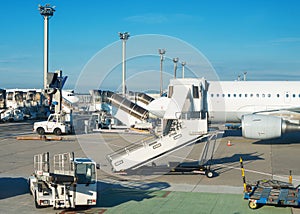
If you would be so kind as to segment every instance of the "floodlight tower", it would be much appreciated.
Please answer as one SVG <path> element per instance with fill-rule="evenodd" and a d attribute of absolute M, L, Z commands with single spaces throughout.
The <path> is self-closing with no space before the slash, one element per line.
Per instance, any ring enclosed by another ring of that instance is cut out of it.
<path fill-rule="evenodd" d="M 122 92 L 125 97 L 126 93 L 126 81 L 125 83 L 126 79 L 126 60 L 125 62 L 126 54 L 126 42 L 130 36 L 128 32 L 120 33 L 119 31 L 119 36 L 123 43 L 122 44 Z"/>
<path fill-rule="evenodd" d="M 177 64 L 179 60 L 179 58 L 177 57 L 175 58 L 173 58 L 174 66 L 174 79 L 176 79 L 176 78 Z"/>
<path fill-rule="evenodd" d="M 244 74 L 244 81 L 246 81 L 246 78 L 247 72 L 242 73 Z"/>
<path fill-rule="evenodd" d="M 185 76 L 185 67 L 186 63 L 184 60 L 182 63 L 181 61 L 182 69 L 182 78 L 186 77 Z"/>
<path fill-rule="evenodd" d="M 49 18 L 53 16 L 55 10 L 55 6 L 51 7 L 50 4 L 47 4 L 44 6 L 39 5 L 38 8 L 40 12 L 40 13 L 44 18 L 44 89 L 48 88 L 47 87 L 47 83 L 48 65 L 48 43 L 49 45 L 48 38 L 49 26 L 48 22 Z"/>
<path fill-rule="evenodd" d="M 163 92 L 163 70 L 162 72 L 163 68 L 163 64 L 164 56 L 163 56 L 166 52 L 166 50 L 164 49 L 159 49 L 158 52 L 159 50 L 160 58 L 160 96 L 162 96 Z"/>

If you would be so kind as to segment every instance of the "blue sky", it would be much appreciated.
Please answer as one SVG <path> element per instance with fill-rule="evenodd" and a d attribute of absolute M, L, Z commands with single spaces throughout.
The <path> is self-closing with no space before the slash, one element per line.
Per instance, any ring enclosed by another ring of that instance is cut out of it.
<path fill-rule="evenodd" d="M 90 59 L 100 50 L 119 40 L 117 32 L 129 31 L 131 35 L 156 34 L 167 35 L 178 38 L 190 44 L 201 51 L 211 63 L 221 80 L 233 80 L 244 71 L 248 71 L 248 79 L 257 80 L 300 80 L 300 15 L 299 11 L 300 2 L 296 0 L 279 1 L 271 0 L 256 0 L 240 1 L 236 0 L 216 1 L 189 0 L 185 1 L 154 1 L 103 1 L 91 0 L 81 1 L 77 0 L 69 1 L 40 1 L 32 0 L 26 1 L 20 0 L 18 1 L 2 1 L 0 11 L 0 24 L 1 28 L 0 39 L 0 88 L 11 88 L 42 87 L 43 75 L 43 19 L 37 9 L 38 4 L 42 5 L 49 3 L 56 6 L 56 13 L 50 20 L 50 53 L 49 70 L 62 69 L 65 75 L 69 76 L 66 87 L 73 88 L 82 70 Z M 157 48 L 165 48 L 153 46 L 153 54 L 157 53 Z M 171 63 L 165 69 L 172 69 Z M 130 38 L 126 45 L 130 48 Z M 156 67 L 159 69 L 159 60 Z M 171 53 L 167 51 L 166 56 Z"/>

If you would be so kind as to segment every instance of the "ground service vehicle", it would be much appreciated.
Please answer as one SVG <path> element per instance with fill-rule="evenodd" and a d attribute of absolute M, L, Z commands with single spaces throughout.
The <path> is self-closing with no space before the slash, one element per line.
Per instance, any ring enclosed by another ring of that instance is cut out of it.
<path fill-rule="evenodd" d="M 37 122 L 34 123 L 34 126 L 33 131 L 38 133 L 39 135 L 43 135 L 46 133 L 52 133 L 56 135 L 67 134 L 72 132 L 72 128 L 71 124 L 72 123 L 67 120 L 66 119 L 66 115 L 60 114 L 50 114 L 47 121 Z"/>
<path fill-rule="evenodd" d="M 81 205 L 96 205 L 97 197 L 97 184 L 96 163 L 92 160 L 88 158 L 74 158 L 74 153 L 67 153 L 54 155 L 53 160 L 53 172 L 50 171 L 49 153 L 43 153 L 34 156 L 34 171 L 33 175 L 29 177 L 28 181 L 30 192 L 33 196 L 36 208 L 48 206 L 53 206 L 53 208 L 74 208 Z"/>
<path fill-rule="evenodd" d="M 12 122 L 13 121 L 20 121 L 24 120 L 24 116 L 23 112 L 19 109 L 15 108 L 17 109 L 7 109 L 7 110 L 0 113 L 1 114 L 0 116 L 0 120 L 4 122 L 8 121 Z"/>

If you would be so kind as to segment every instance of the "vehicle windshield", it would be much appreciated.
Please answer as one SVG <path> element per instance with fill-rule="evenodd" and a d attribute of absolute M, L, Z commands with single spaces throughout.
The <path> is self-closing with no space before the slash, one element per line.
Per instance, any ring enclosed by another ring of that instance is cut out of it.
<path fill-rule="evenodd" d="M 80 163 L 76 165 L 76 171 L 77 183 L 80 184 L 92 184 L 96 182 L 96 176 L 95 169 L 95 165 L 91 163 Z"/>

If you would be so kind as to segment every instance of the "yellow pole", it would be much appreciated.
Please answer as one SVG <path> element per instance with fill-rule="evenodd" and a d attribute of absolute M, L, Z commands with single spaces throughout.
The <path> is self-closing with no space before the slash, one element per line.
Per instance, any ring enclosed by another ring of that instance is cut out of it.
<path fill-rule="evenodd" d="M 243 181 L 244 192 L 246 192 L 246 186 L 245 171 L 244 170 L 242 157 L 240 157 L 240 162 L 242 175 Z"/>
<path fill-rule="evenodd" d="M 293 181 L 292 176 L 292 171 L 290 169 L 289 182 L 291 185 L 292 183 L 292 179 Z"/>

